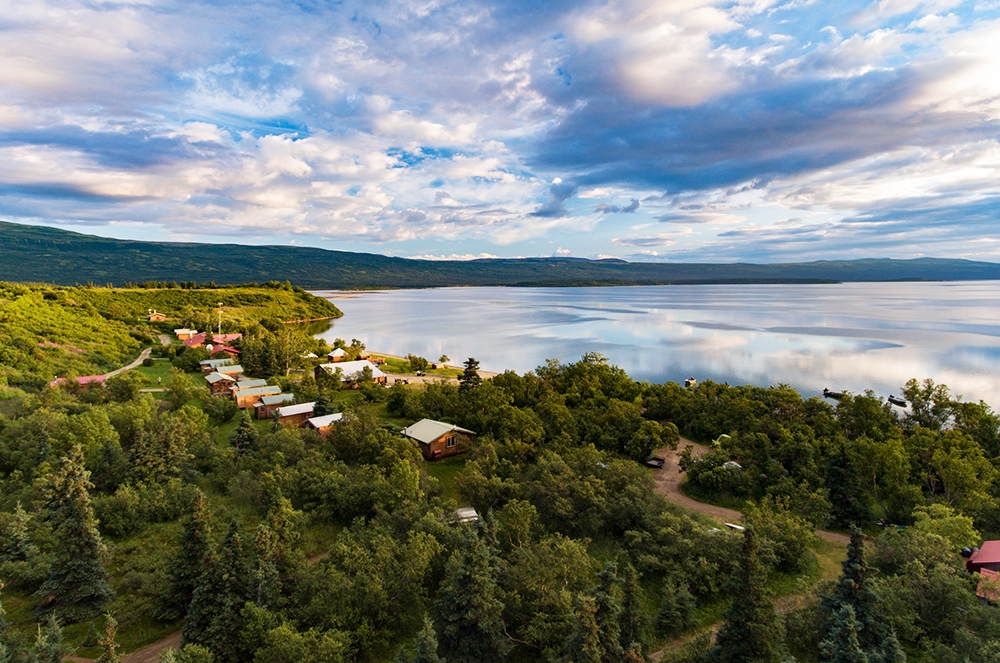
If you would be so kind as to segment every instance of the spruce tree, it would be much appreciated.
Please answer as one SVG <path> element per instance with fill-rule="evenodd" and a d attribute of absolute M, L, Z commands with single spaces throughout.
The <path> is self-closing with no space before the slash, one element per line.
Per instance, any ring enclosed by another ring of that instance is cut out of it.
<path fill-rule="evenodd" d="M 204 495 L 199 491 L 192 504 L 190 514 L 185 522 L 178 554 L 173 558 L 169 573 L 169 588 L 161 598 L 159 616 L 170 621 L 186 614 L 203 569 L 206 557 L 210 554 L 212 543 L 211 539 L 210 514 L 205 503 Z"/>
<path fill-rule="evenodd" d="M 35 646 L 30 653 L 32 663 L 63 663 L 64 659 L 72 652 L 72 648 L 65 644 L 61 626 L 55 615 L 50 612 L 44 627 L 39 623 L 38 628 L 38 633 Z"/>
<path fill-rule="evenodd" d="M 99 639 L 98 644 L 102 650 L 102 654 L 96 663 L 119 663 L 124 656 L 117 651 L 120 647 L 116 640 L 116 635 L 118 627 L 118 622 L 110 613 L 106 617 L 106 629 L 105 634 Z"/>
<path fill-rule="evenodd" d="M 782 632 L 770 594 L 766 587 L 766 573 L 759 559 L 759 545 L 756 533 L 752 526 L 744 529 L 743 557 L 732 586 L 733 600 L 725 615 L 723 624 L 718 633 L 714 647 L 709 653 L 709 660 L 718 663 L 781 663 Z"/>
<path fill-rule="evenodd" d="M 464 370 L 459 379 L 459 389 L 464 392 L 476 388 L 481 385 L 482 379 L 479 374 L 479 361 L 471 357 L 464 363 Z"/>
<path fill-rule="evenodd" d="M 892 635 L 892 629 L 879 614 L 878 599 L 873 589 L 873 584 L 864 549 L 863 535 L 858 528 L 851 526 L 851 541 L 848 547 L 847 557 L 842 563 L 842 573 L 837 582 L 832 596 L 821 596 L 822 606 L 826 617 L 828 635 L 837 621 L 837 616 L 844 605 L 850 605 L 858 625 L 857 630 L 858 640 L 863 651 L 870 656 L 881 651 L 884 644 Z"/>
<path fill-rule="evenodd" d="M 442 649 L 451 663 L 490 663 L 504 660 L 512 646 L 506 635 L 502 616 L 503 606 L 497 581 L 498 562 L 495 549 L 486 542 L 491 538 L 482 521 L 478 531 L 470 531 L 461 551 L 453 556 L 449 564 L 448 577 L 435 603 L 438 624 L 440 625 Z"/>
<path fill-rule="evenodd" d="M 829 629 L 827 638 L 820 643 L 821 660 L 827 663 L 870 663 L 870 658 L 861 648 L 858 638 L 858 623 L 852 607 L 845 603 L 836 614 L 833 622 Z"/>
<path fill-rule="evenodd" d="M 257 607 L 269 609 L 273 606 L 277 598 L 278 592 L 279 577 L 277 563 L 277 540 L 267 525 L 260 524 L 256 532 L 253 543 L 253 556 L 250 568 L 251 594 L 251 599 Z"/>
<path fill-rule="evenodd" d="M 397 654 L 396 663 L 446 663 L 445 659 L 438 655 L 438 641 L 431 620 L 425 615 L 422 627 L 415 640 L 412 654 L 407 653 L 402 647 Z"/>
<path fill-rule="evenodd" d="M 88 619 L 99 613 L 102 607 L 114 600 L 114 594 L 109 585 L 101 562 L 106 550 L 101 540 L 91 506 L 88 488 L 92 487 L 88 480 L 89 474 L 84 468 L 82 450 L 76 445 L 48 484 L 49 504 L 55 529 L 55 551 L 47 579 L 37 593 L 43 597 L 42 611 L 55 611 L 63 619 L 71 623 Z"/>
<path fill-rule="evenodd" d="M 648 616 L 642 605 L 642 590 L 639 583 L 640 575 L 631 563 L 625 563 L 621 579 L 621 602 L 620 635 L 619 641 L 624 651 L 635 648 L 644 653 L 648 650 L 649 644 L 645 634 L 649 621 Z"/>
<path fill-rule="evenodd" d="M 686 584 L 679 584 L 669 577 L 664 582 L 662 598 L 656 617 L 656 632 L 662 636 L 672 636 L 691 627 L 693 623 L 693 615 L 696 603 Z"/>
<path fill-rule="evenodd" d="M 6 542 L 0 552 L 0 561 L 25 561 L 33 557 L 37 552 L 37 548 L 32 542 L 28 534 L 29 515 L 24 510 L 18 500 L 15 507 L 14 518 L 7 532 Z"/>
<path fill-rule="evenodd" d="M 259 434 L 249 415 L 248 411 L 244 410 L 241 416 L 240 423 L 230 438 L 230 444 L 235 450 L 237 455 L 242 455 L 251 451 L 255 451 L 259 449 Z"/>
<path fill-rule="evenodd" d="M 622 660 L 624 649 L 620 642 L 621 633 L 620 620 L 622 611 L 621 594 L 617 573 L 617 566 L 609 561 L 598 575 L 598 585 L 590 590 L 590 594 L 595 600 L 595 619 L 597 627 L 602 661 L 609 663 Z"/>
<path fill-rule="evenodd" d="M 238 658 L 238 637 L 242 624 L 241 613 L 248 596 L 248 570 L 238 524 L 233 520 L 227 533 L 216 552 L 208 558 L 192 599 L 182 633 L 182 644 L 194 643 L 207 647 L 220 663 L 228 663 Z"/>
<path fill-rule="evenodd" d="M 565 663 L 602 663 L 603 659 L 599 630 L 596 619 L 597 606 L 594 598 L 580 595 L 577 600 L 574 629 L 568 638 L 566 644 L 566 652 L 563 659 Z"/>

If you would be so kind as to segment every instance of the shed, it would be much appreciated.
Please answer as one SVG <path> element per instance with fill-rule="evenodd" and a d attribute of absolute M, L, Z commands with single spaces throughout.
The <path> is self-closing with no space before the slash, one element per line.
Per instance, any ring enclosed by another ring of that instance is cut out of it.
<path fill-rule="evenodd" d="M 324 437 L 328 434 L 330 427 L 335 423 L 342 420 L 344 416 L 343 413 L 336 413 L 318 417 L 314 417 L 306 419 L 304 426 L 310 428 L 317 430 Z"/>
<path fill-rule="evenodd" d="M 174 329 L 173 331 L 178 339 L 182 341 L 186 341 L 194 336 L 198 333 L 197 330 L 190 329 L 186 328 L 180 328 L 178 329 Z"/>
<path fill-rule="evenodd" d="M 266 396 L 260 399 L 254 406 L 257 419 L 266 419 L 271 418 L 272 414 L 283 405 L 294 403 L 294 394 L 290 393 L 278 393 L 280 394 Z"/>
<path fill-rule="evenodd" d="M 349 355 L 343 348 L 336 348 L 327 355 L 331 362 L 339 362 L 346 361 Z"/>
<path fill-rule="evenodd" d="M 455 523 L 478 522 L 479 516 L 474 507 L 460 507 L 455 510 L 455 517 L 451 522 Z"/>
<path fill-rule="evenodd" d="M 980 579 L 977 588 L 976 595 L 984 600 L 996 603 L 1000 602 L 1000 578 L 998 572 L 985 568 L 980 571 Z"/>
<path fill-rule="evenodd" d="M 166 320 L 166 315 L 160 312 L 154 310 L 149 313 L 148 318 L 149 322 L 161 322 Z"/>
<path fill-rule="evenodd" d="M 417 441 L 425 459 L 432 460 L 453 455 L 467 451 L 472 437 L 476 435 L 473 431 L 443 422 L 428 419 L 424 419 L 402 430 L 403 435 Z"/>

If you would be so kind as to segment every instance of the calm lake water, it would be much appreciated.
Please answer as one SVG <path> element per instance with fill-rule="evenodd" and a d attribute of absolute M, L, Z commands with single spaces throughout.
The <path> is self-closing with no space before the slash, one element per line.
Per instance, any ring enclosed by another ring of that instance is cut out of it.
<path fill-rule="evenodd" d="M 724 285 L 582 288 L 456 288 L 345 293 L 316 292 L 331 299 L 346 314 L 321 335 L 326 340 L 359 338 L 373 351 L 398 355 L 415 354 L 434 360 L 446 353 L 456 365 L 471 356 L 477 358 L 486 371 L 530 371 L 549 358 L 571 363 L 587 352 L 600 352 L 636 379 L 659 383 L 692 377 L 734 384 L 788 384 L 808 398 L 826 388 L 856 392 L 871 389 L 881 395 L 898 394 L 908 378 L 930 378 L 969 400 L 984 400 L 995 408 L 1000 407 L 1000 282 L 959 282 L 955 283 L 859 283 L 832 285 Z"/>

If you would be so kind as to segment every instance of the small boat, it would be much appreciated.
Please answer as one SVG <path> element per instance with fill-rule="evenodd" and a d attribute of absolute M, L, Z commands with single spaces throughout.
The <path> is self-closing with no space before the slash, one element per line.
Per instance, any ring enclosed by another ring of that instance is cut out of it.
<path fill-rule="evenodd" d="M 904 399 L 893 396 L 895 395 L 890 395 L 887 399 L 889 403 L 901 407 L 905 407 L 908 405 Z"/>
<path fill-rule="evenodd" d="M 844 398 L 843 392 L 838 392 L 832 391 L 824 387 L 823 394 L 824 397 L 833 399 L 840 400 Z"/>

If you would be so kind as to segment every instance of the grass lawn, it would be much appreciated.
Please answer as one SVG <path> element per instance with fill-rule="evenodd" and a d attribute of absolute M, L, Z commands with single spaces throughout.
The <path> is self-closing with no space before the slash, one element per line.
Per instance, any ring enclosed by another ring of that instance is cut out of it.
<path fill-rule="evenodd" d="M 460 454 L 432 462 L 425 462 L 423 466 L 429 476 L 436 478 L 440 483 L 442 490 L 442 496 L 447 499 L 452 499 L 460 506 L 469 506 L 458 494 L 455 485 L 455 479 L 458 473 L 466 466 L 466 454 Z"/>
<path fill-rule="evenodd" d="M 152 387 L 157 387 L 157 378 L 162 378 L 162 387 L 169 380 L 170 372 L 172 365 L 168 359 L 164 358 L 154 358 L 153 362 L 153 366 L 148 367 L 140 365 L 134 371 L 147 377 Z"/>
<path fill-rule="evenodd" d="M 379 355 L 373 353 L 372 357 L 380 357 L 385 360 L 384 364 L 380 366 L 381 370 L 388 374 L 410 374 L 414 373 L 408 360 Z M 426 374 L 430 376 L 451 377 L 457 377 L 461 375 L 463 371 L 459 369 L 447 368 L 449 369 L 427 369 Z"/>

